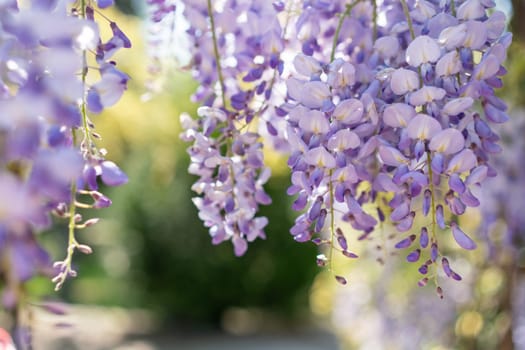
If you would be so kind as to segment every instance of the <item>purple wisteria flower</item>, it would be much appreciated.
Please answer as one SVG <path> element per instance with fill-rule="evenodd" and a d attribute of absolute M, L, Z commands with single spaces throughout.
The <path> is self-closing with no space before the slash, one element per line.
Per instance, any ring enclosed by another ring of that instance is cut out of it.
<path fill-rule="evenodd" d="M 17 308 L 24 297 L 21 285 L 38 274 L 52 275 L 58 273 L 55 279 L 59 288 L 67 276 L 76 274 L 71 268 L 71 257 L 76 248 L 87 253 L 91 248 L 78 243 L 74 236 L 75 230 L 94 224 L 98 219 L 84 221 L 76 211 L 77 207 L 106 207 L 110 200 L 84 184 L 95 184 L 99 174 L 106 185 L 120 185 L 128 180 L 115 164 L 104 159 L 104 152 L 97 150 L 94 140 L 93 126 L 87 114 L 87 95 L 91 99 L 96 94 L 98 111 L 115 103 L 125 89 L 128 77 L 116 68 L 115 63 L 97 56 L 99 67 L 87 66 L 87 55 L 103 52 L 108 48 L 100 48 L 101 42 L 98 23 L 90 6 L 71 8 L 70 3 L 34 0 L 19 8 L 16 1 L 4 1 L 0 3 L 0 113 L 3 117 L 0 126 L 0 259 L 4 262 L 0 269 L 4 284 L 2 299 L 5 308 Z M 52 225 L 51 214 L 70 220 L 67 258 L 54 270 L 49 255 L 39 244 L 36 234 Z M 110 23 L 114 35 L 124 43 L 120 47 L 129 47 L 130 43 L 116 24 Z M 96 163 L 98 168 L 88 182 L 82 181 L 86 168 Z M 93 203 L 84 203 L 80 198 L 87 195 L 96 196 Z M 95 73 L 101 73 L 100 81 L 90 77 Z M 101 0 L 100 7 L 110 6 L 110 2 Z M 89 86 L 87 75 L 96 82 Z"/>
<path fill-rule="evenodd" d="M 282 62 L 280 58 L 284 41 L 280 22 L 278 18 L 279 7 L 273 7 L 271 2 L 246 1 L 228 1 L 220 7 L 210 1 L 185 3 L 184 13 L 191 27 L 187 30 L 194 45 L 193 57 L 191 63 L 193 75 L 201 84 L 194 95 L 194 99 L 204 104 L 198 111 L 199 120 L 195 121 L 184 115 L 182 122 L 185 131 L 182 136 L 184 140 L 193 142 L 188 151 L 191 157 L 190 173 L 201 176 L 192 188 L 200 196 L 193 199 L 200 217 L 209 228 L 213 243 L 217 244 L 226 240 L 232 241 L 236 255 L 243 255 L 247 248 L 246 242 L 265 237 L 263 229 L 267 223 L 267 218 L 255 217 L 259 204 L 267 205 L 272 201 L 262 187 L 270 175 L 270 170 L 264 165 L 260 132 L 257 123 L 263 126 L 267 133 L 276 136 L 283 130 L 273 124 L 273 108 L 269 103 L 272 96 L 275 81 L 282 71 Z"/>
<path fill-rule="evenodd" d="M 482 201 L 481 205 L 482 221 L 480 225 L 482 235 L 488 246 L 488 258 L 492 261 L 501 261 L 511 258 L 514 263 L 519 264 L 520 255 L 525 245 L 524 217 L 521 211 L 525 193 L 525 180 L 522 168 L 525 157 L 525 144 L 522 136 L 525 131 L 525 127 L 523 111 L 519 110 L 514 112 L 508 124 L 504 125 L 499 129 L 505 150 L 504 154 L 496 158 L 494 166 L 498 172 L 498 176 L 490 178 L 480 190 L 480 197 L 492 199 L 488 201 Z M 497 240 L 491 239 L 495 235 L 501 238 Z"/>
<path fill-rule="evenodd" d="M 311 241 L 329 249 L 317 262 L 330 268 L 340 283 L 348 281 L 332 270 L 333 250 L 347 257 L 355 256 L 349 250 L 349 239 L 354 233 L 358 239 L 374 239 L 379 228 L 393 228 L 398 250 L 414 245 L 406 257 L 407 262 L 422 264 L 418 270 L 423 274 L 435 274 L 439 265 L 451 279 L 461 279 L 449 265 L 440 244 L 442 235 L 452 237 L 461 249 L 476 249 L 476 240 L 461 228 L 459 219 L 468 208 L 480 206 L 477 189 L 486 178 L 496 176 L 490 157 L 500 151 L 499 138 L 492 127 L 508 120 L 505 104 L 493 91 L 502 86 L 501 78 L 506 72 L 503 65 L 512 36 L 505 32 L 505 18 L 492 1 L 469 0 L 465 1 L 319 1 L 258 3 L 231 0 L 218 7 L 210 1 L 186 2 L 184 10 L 194 48 L 191 65 L 192 72 L 200 85 L 193 97 L 207 108 L 200 108 L 198 121 L 183 117 L 184 139 L 192 142 L 190 172 L 201 177 L 193 188 L 200 196 L 194 200 L 215 242 L 231 238 L 237 255 L 243 253 L 250 238 L 262 235 L 260 229 L 267 221 L 244 225 L 246 218 L 254 218 L 258 205 L 270 202 L 260 187 L 267 179 L 262 161 L 260 135 L 270 135 L 279 148 L 287 152 L 292 182 L 286 193 L 295 197 L 292 208 L 300 213 L 290 231 L 297 242 Z M 251 189 L 249 197 L 239 195 L 239 186 Z M 262 122 L 263 128 L 250 127 L 254 119 Z M 439 296 L 443 295 L 442 287 L 436 286 Z M 284 96 L 274 90 L 285 90 Z"/>
<path fill-rule="evenodd" d="M 255 133 L 247 133 L 237 134 L 236 138 L 231 147 L 232 155 L 224 155 L 220 153 L 221 143 L 226 142 L 224 138 L 215 138 L 210 135 L 226 127 L 227 117 L 226 113 L 222 110 L 210 107 L 200 107 L 198 113 L 200 118 L 197 122 L 187 115 L 182 115 L 182 124 L 186 131 L 181 135 L 185 141 L 193 142 L 193 146 L 188 149 L 192 162 L 188 172 L 201 177 L 191 188 L 200 196 L 193 200 L 199 211 L 199 216 L 210 230 L 213 244 L 218 244 L 231 238 L 236 256 L 243 255 L 246 251 L 248 242 L 265 237 L 263 229 L 267 223 L 267 219 L 263 217 L 255 217 L 260 204 L 266 205 L 272 202 L 270 198 L 264 191 L 263 187 L 270 175 L 270 169 L 263 166 L 262 144 L 259 140 L 259 135 Z"/>
<path fill-rule="evenodd" d="M 150 76 L 145 86 L 151 91 L 158 91 L 162 88 L 170 61 L 173 55 L 177 57 L 178 53 L 186 51 L 181 49 L 184 45 L 181 37 L 178 33 L 181 22 L 176 14 L 177 8 L 175 0 L 146 0 L 147 22 L 147 41 L 149 61 L 148 68 L 148 72 Z"/>
<path fill-rule="evenodd" d="M 511 39 L 501 22 L 503 14 L 492 10 L 494 3 L 476 1 L 456 2 L 457 9 L 447 3 L 385 1 L 379 6 L 365 1 L 346 5 L 340 2 L 326 3 L 305 2 L 297 22 L 298 38 L 303 42 L 302 51 L 293 61 L 292 75 L 287 82 L 288 99 L 281 107 L 288 122 L 287 134 L 291 149 L 289 164 L 292 171 L 292 185 L 288 194 L 298 194 L 294 209 L 307 211 L 299 216 L 291 232 L 300 241 L 317 236 L 325 227 L 329 232 L 330 250 L 337 249 L 335 229 L 342 224 L 329 218 L 335 216 L 349 223 L 353 230 L 363 231 L 359 238 L 370 238 L 380 222 L 388 220 L 400 234 L 407 231 L 410 237 L 401 239 L 398 248 L 402 249 L 419 237 L 420 247 L 410 252 L 407 257 L 408 262 L 416 262 L 422 255 L 431 262 L 422 271 L 427 272 L 430 265 L 440 262 L 439 231 L 448 230 L 462 249 L 474 249 L 477 243 L 456 224 L 446 218 L 451 214 L 460 217 L 468 207 L 479 207 L 480 201 L 474 193 L 477 186 L 488 176 L 494 175 L 489 157 L 500 150 L 497 137 L 489 124 L 506 122 L 505 104 L 494 95 L 494 89 L 501 86 L 501 76 L 506 72 L 502 65 Z M 377 205 L 377 214 L 364 209 L 365 205 Z M 349 176 L 340 176 L 342 169 L 352 169 Z M 426 222 L 422 228 L 413 227 L 421 221 Z M 473 102 L 481 100 L 481 110 Z M 373 20 L 380 17 L 386 20 L 379 23 Z M 344 141 L 338 141 L 338 135 L 345 135 Z"/>

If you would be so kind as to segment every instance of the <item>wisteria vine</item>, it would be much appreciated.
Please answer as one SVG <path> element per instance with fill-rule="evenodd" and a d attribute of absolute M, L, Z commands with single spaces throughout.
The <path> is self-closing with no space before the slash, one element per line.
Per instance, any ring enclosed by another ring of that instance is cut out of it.
<path fill-rule="evenodd" d="M 237 256 L 243 255 L 247 248 L 247 243 L 265 235 L 263 229 L 267 223 L 266 217 L 255 217 L 259 206 L 270 204 L 271 200 L 263 188 L 270 175 L 270 170 L 264 164 L 260 134 L 253 119 L 264 121 L 266 115 L 270 113 L 269 101 L 272 95 L 274 82 L 282 70 L 283 64 L 279 55 L 283 48 L 282 28 L 271 3 L 227 1 L 224 5 L 224 11 L 218 12 L 211 0 L 185 3 L 184 13 L 191 25 L 188 31 L 193 41 L 193 75 L 201 83 L 194 97 L 204 105 L 198 111 L 200 118 L 197 122 L 186 115 L 181 116 L 185 131 L 182 136 L 184 140 L 193 142 L 193 146 L 188 149 L 192 162 L 189 172 L 201 177 L 193 186 L 194 191 L 202 195 L 193 200 L 199 211 L 199 215 L 209 229 L 215 244 L 231 239 Z M 270 121 L 266 120 L 269 132 L 277 134 Z"/>
<path fill-rule="evenodd" d="M 440 242 L 450 232 L 461 249 L 476 249 L 476 241 L 460 227 L 460 219 L 468 207 L 480 206 L 479 188 L 486 178 L 497 176 L 490 157 L 501 150 L 497 133 L 492 130 L 492 125 L 507 122 L 506 105 L 493 91 L 501 87 L 507 50 L 511 42 L 511 34 L 505 31 L 506 16 L 489 0 L 407 1 L 276 1 L 269 3 L 230 0 L 221 2 L 203 1 L 182 2 L 193 44 L 192 73 L 200 85 L 194 97 L 202 104 L 197 119 L 182 115 L 183 139 L 194 143 L 188 149 L 192 162 L 188 171 L 200 177 L 193 187 L 198 195 L 194 201 L 214 243 L 231 240 L 238 256 L 247 250 L 246 243 L 264 235 L 265 218 L 254 218 L 259 205 L 271 202 L 262 187 L 270 174 L 263 164 L 261 136 L 288 153 L 291 182 L 287 194 L 295 197 L 292 208 L 300 213 L 290 231 L 297 242 L 311 241 L 327 249 L 317 257 L 318 264 L 329 268 L 340 283 L 347 284 L 346 277 L 337 274 L 333 264 L 335 251 L 349 258 L 358 257 L 349 248 L 349 238 L 370 239 L 390 229 L 396 250 L 408 250 L 405 260 L 418 265 L 421 287 L 433 279 L 438 294 L 443 297 L 438 278 L 438 267 L 451 279 L 461 280 L 461 276 L 452 268 Z"/>
<path fill-rule="evenodd" d="M 96 140 L 100 138 L 91 120 L 91 116 L 116 103 L 126 88 L 129 77 L 117 68 L 112 56 L 118 49 L 131 47 L 131 43 L 118 25 L 103 14 L 102 9 L 112 5 L 112 0 L 98 1 L 82 0 L 77 2 L 36 0 L 20 5 L 14 0 L 0 2 L 0 114 L 2 118 L 0 125 L 0 269 L 3 284 L 2 305 L 10 310 L 21 310 L 24 302 L 24 283 L 39 273 L 52 277 L 58 291 L 67 278 L 77 274 L 72 264 L 73 252 L 92 253 L 92 248 L 78 240 L 75 232 L 98 222 L 97 218 L 84 219 L 78 209 L 97 209 L 109 207 L 111 200 L 99 191 L 98 179 L 108 186 L 117 186 L 127 182 L 127 177 L 114 162 L 105 159 L 106 151 L 97 147 Z M 53 258 L 40 246 L 38 234 L 52 225 L 52 215 L 67 222 L 67 252 L 64 260 L 53 263 Z M 99 25 L 110 27 L 112 35 L 107 41 L 99 35 Z"/>
<path fill-rule="evenodd" d="M 287 154 L 291 183 L 286 193 L 294 198 L 292 209 L 300 212 L 290 232 L 297 242 L 313 242 L 321 247 L 316 263 L 329 269 L 339 283 L 346 284 L 348 279 L 336 271 L 335 254 L 354 259 L 350 239 L 374 239 L 389 230 L 396 250 L 406 251 L 406 260 L 417 265 L 421 287 L 432 280 L 440 297 L 438 269 L 451 279 L 462 280 L 450 264 L 441 241 L 450 233 L 463 250 L 476 249 L 476 241 L 459 226 L 468 207 L 480 207 L 479 187 L 488 178 L 497 176 L 491 157 L 502 150 L 492 125 L 507 122 L 506 105 L 494 92 L 502 86 L 503 66 L 512 36 L 505 31 L 506 18 L 492 0 L 306 1 L 203 0 L 187 1 L 149 0 L 151 22 L 173 26 L 173 13 L 179 7 L 187 20 L 192 59 L 188 67 L 200 85 L 193 97 L 201 105 L 196 120 L 185 113 L 181 118 L 183 140 L 191 143 L 189 172 L 199 177 L 192 188 L 197 194 L 193 201 L 215 244 L 231 240 L 237 257 L 246 253 L 249 242 L 263 238 L 268 219 L 258 215 L 259 206 L 272 203 L 263 187 L 271 175 L 262 153 L 268 144 Z M 126 89 L 129 76 L 120 70 L 113 58 L 116 51 L 132 45 L 117 23 L 103 13 L 113 0 L 46 1 L 33 0 L 21 6 L 14 0 L 0 1 L 0 196 L 0 266 L 3 284 L 2 304 L 13 310 L 23 301 L 24 283 L 37 274 L 49 275 L 59 290 L 68 277 L 77 275 L 71 261 L 75 251 L 90 254 L 93 248 L 79 242 L 76 232 L 97 222 L 97 218 L 83 219 L 78 209 L 99 209 L 111 206 L 111 200 L 101 192 L 98 185 L 119 186 L 129 180 L 116 164 L 106 158 L 106 150 L 98 148 L 93 116 L 116 103 Z M 67 222 L 67 251 L 64 259 L 53 263 L 36 236 L 51 225 L 53 215 Z M 108 26 L 112 36 L 102 39 L 98 26 Z"/>

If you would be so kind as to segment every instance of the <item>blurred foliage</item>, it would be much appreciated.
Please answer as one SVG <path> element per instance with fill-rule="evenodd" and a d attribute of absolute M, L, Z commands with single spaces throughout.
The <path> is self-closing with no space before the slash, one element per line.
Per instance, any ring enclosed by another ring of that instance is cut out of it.
<path fill-rule="evenodd" d="M 511 17 L 510 25 L 510 29 L 513 33 L 513 38 L 515 43 L 519 41 L 522 45 L 525 41 L 525 22 L 521 19 L 519 15 L 515 15 Z M 511 0 L 514 15 L 515 14 L 523 14 L 525 11 L 525 2 L 522 0 Z"/>
<path fill-rule="evenodd" d="M 314 262 L 315 249 L 296 244 L 287 231 L 292 223 L 287 209 L 290 204 L 281 198 L 287 186 L 287 181 L 281 177 L 273 180 L 268 187 L 269 194 L 274 198 L 274 204 L 262 210 L 261 214 L 269 217 L 270 223 L 266 231 L 269 239 L 252 243 L 248 252 L 243 258 L 234 258 L 231 244 L 227 242 L 216 247 L 211 245 L 209 235 L 198 218 L 197 213 L 191 201 L 192 193 L 190 188 L 193 177 L 186 174 L 187 162 L 177 161 L 172 181 L 165 185 L 159 184 L 150 170 L 153 154 L 134 159 L 130 175 L 134 175 L 135 182 L 114 196 L 116 204 L 112 219 L 121 221 L 122 230 L 130 233 L 129 240 L 140 239 L 141 245 L 130 259 L 130 278 L 143 293 L 140 303 L 144 306 L 150 307 L 170 318 L 176 319 L 218 322 L 224 310 L 232 306 L 267 308 L 284 316 L 290 315 L 297 311 L 305 311 L 308 289 L 316 269 Z"/>
<path fill-rule="evenodd" d="M 440 268 L 437 277 L 445 295 L 443 301 L 436 295 L 433 280 L 424 288 L 416 287 L 416 281 L 421 277 L 416 270 L 416 266 L 406 264 L 401 256 L 389 256 L 384 265 L 370 261 L 379 254 L 376 249 L 369 247 L 358 251 L 363 259 L 347 264 L 340 264 L 339 268 L 349 277 L 349 285 L 341 286 L 330 283 L 333 277 L 326 273 L 319 274 L 313 284 L 311 302 L 313 312 L 326 328 L 334 332 L 340 338 L 342 349 L 437 350 L 514 350 L 511 340 L 512 314 L 511 294 L 514 276 L 511 269 L 505 269 L 483 258 L 483 249 L 472 253 L 468 260 L 452 251 L 448 256 L 452 264 L 463 276 L 463 281 L 459 282 L 446 278 Z"/>
<path fill-rule="evenodd" d="M 137 1 L 123 0 L 115 0 L 115 4 L 119 11 L 120 11 L 125 14 L 130 15 L 138 15 L 139 13 L 139 8 L 138 10 L 139 5 Z"/>
<path fill-rule="evenodd" d="M 505 66 L 508 72 L 504 77 L 504 85 L 502 90 L 498 91 L 498 95 L 504 99 L 508 104 L 509 102 L 511 108 L 522 106 L 525 106 L 525 94 L 523 93 L 525 90 L 525 61 L 524 57 L 525 49 L 525 42 L 517 40 L 514 40 L 510 48 L 507 62 Z"/>

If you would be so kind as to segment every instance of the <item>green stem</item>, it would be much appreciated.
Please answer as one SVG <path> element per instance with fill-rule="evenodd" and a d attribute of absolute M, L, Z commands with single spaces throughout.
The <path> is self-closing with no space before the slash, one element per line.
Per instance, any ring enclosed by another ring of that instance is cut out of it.
<path fill-rule="evenodd" d="M 334 243 L 335 233 L 335 227 L 334 204 L 334 193 L 333 184 L 331 180 L 332 178 L 333 171 L 331 168 L 329 171 L 329 186 L 330 208 L 330 237 L 329 266 L 329 270 L 333 272 L 333 257 L 334 248 L 335 241 Z"/>
<path fill-rule="evenodd" d="M 456 11 L 455 2 L 454 0 L 450 0 L 451 11 L 453 16 L 456 16 Z M 456 78 L 458 82 L 458 85 L 461 86 L 461 75 L 459 71 L 457 74 L 456 72 Z M 459 56 L 459 48 L 456 48 L 456 52 L 458 53 Z"/>
<path fill-rule="evenodd" d="M 13 323 L 11 329 L 11 333 L 13 336 L 12 338 L 15 346 L 18 348 L 23 350 L 24 344 L 20 340 L 21 337 L 17 335 L 20 334 L 20 329 L 22 326 L 20 318 L 21 308 L 20 301 L 18 301 L 16 305 L 13 309 L 9 310 L 9 313 L 11 317 Z"/>
<path fill-rule="evenodd" d="M 403 10 L 406 19 L 408 24 L 410 35 L 412 42 L 415 38 L 415 33 L 413 24 L 408 7 L 406 1 L 407 0 L 400 0 Z M 418 67 L 420 85 L 423 86 L 424 84 L 424 80 L 422 74 L 421 67 Z M 426 111 L 426 106 L 423 106 L 424 110 L 425 113 Z"/>
<path fill-rule="evenodd" d="M 437 230 L 436 209 L 435 188 L 434 184 L 433 179 L 434 174 L 431 165 L 431 155 L 430 151 L 427 151 L 427 163 L 429 178 L 429 189 L 431 193 L 431 242 L 435 242 L 437 244 Z M 434 268 L 434 282 L 436 286 L 438 285 L 437 260 L 435 264 L 431 264 L 435 266 Z"/>
<path fill-rule="evenodd" d="M 382 259 L 384 264 L 386 264 L 388 257 L 388 248 L 387 241 L 385 235 L 384 225 L 383 221 L 381 221 L 378 213 L 378 219 L 379 227 L 378 227 L 380 235 L 381 241 L 381 249 L 383 254 L 383 258 Z M 383 196 L 378 193 L 377 197 L 376 198 L 376 210 L 381 210 L 380 206 L 381 202 L 380 196 L 381 197 Z"/>
<path fill-rule="evenodd" d="M 87 114 L 85 93 L 86 89 L 86 82 L 88 70 L 87 65 L 87 55 L 85 49 L 82 53 L 82 87 L 84 92 L 81 104 L 81 111 L 83 128 L 85 141 L 89 151 L 92 147 L 92 143 Z M 71 184 L 71 200 L 69 208 L 68 240 L 68 259 L 71 260 L 69 250 L 69 248 L 75 240 L 75 227 L 76 201 L 77 185 L 74 179 Z M 86 0 L 81 0 L 81 17 L 86 19 Z M 76 131 L 72 130 L 72 141 L 73 145 L 76 145 L 77 141 Z"/>
<path fill-rule="evenodd" d="M 69 255 L 70 255 L 69 251 L 71 246 L 76 242 L 75 237 L 75 229 L 76 225 L 75 218 L 77 205 L 76 207 L 76 196 L 77 188 L 76 181 L 73 181 L 71 185 L 71 202 L 69 208 L 69 212 L 68 235 L 68 260 L 70 260 Z M 72 251 L 71 254 L 72 256 Z"/>
<path fill-rule="evenodd" d="M 414 31 L 412 19 L 411 19 L 409 10 L 407 5 L 406 0 L 400 0 L 400 2 L 402 6 L 404 14 L 408 24 L 411 38 L 411 40 L 414 40 L 415 38 L 415 33 Z"/>
<path fill-rule="evenodd" d="M 360 0 L 358 0 L 351 4 L 347 4 L 346 7 L 345 12 L 340 15 L 339 21 L 334 35 L 331 53 L 330 58 L 330 62 L 334 61 L 335 57 L 335 53 L 341 29 L 345 18 L 349 16 L 351 11 L 353 8 Z"/>
<path fill-rule="evenodd" d="M 210 19 L 210 23 L 213 45 L 214 55 L 216 63 L 217 69 L 218 78 L 221 91 L 221 95 L 223 106 L 225 109 L 227 104 L 226 102 L 225 87 L 224 80 L 222 72 L 222 67 L 220 61 L 220 56 L 218 46 L 218 42 L 216 32 L 215 22 L 213 13 L 212 0 L 207 0 L 207 6 L 208 14 Z"/>
<path fill-rule="evenodd" d="M 70 196 L 68 230 L 68 241 L 66 257 L 63 262 L 66 266 L 62 270 L 60 279 L 57 281 L 55 289 L 59 290 L 63 284 L 71 269 L 71 263 L 75 245 L 76 245 L 75 230 L 76 225 L 75 218 L 77 206 L 76 203 L 77 190 L 78 190 L 75 178 L 71 183 L 70 188 L 71 198 Z M 81 78 L 83 90 L 84 91 L 80 107 L 81 111 L 83 132 L 84 132 L 84 141 L 88 148 L 90 152 L 92 147 L 92 142 L 90 133 L 86 107 L 86 99 L 85 95 L 86 87 L 86 80 L 88 71 L 87 64 L 87 57 L 85 49 L 82 53 L 82 71 Z M 80 12 L 82 18 L 86 18 L 86 0 L 82 0 L 80 5 L 81 7 Z M 72 130 L 72 143 L 74 147 L 78 142 L 78 138 L 74 128 Z"/>
<path fill-rule="evenodd" d="M 431 193 L 431 233 L 432 239 L 433 241 L 437 241 L 436 236 L 436 229 L 437 231 L 436 224 L 437 224 L 436 215 L 435 190 L 433 180 L 433 171 L 431 165 L 431 156 L 430 152 L 427 152 L 427 162 L 429 178 L 429 189 Z"/>
<path fill-rule="evenodd" d="M 84 152 L 87 154 L 93 154 L 94 148 L 94 144 L 90 130 L 91 130 L 89 120 L 87 115 L 86 96 L 85 98 L 87 76 L 89 69 L 87 61 L 87 52 L 85 49 L 82 53 L 82 72 L 81 76 L 82 86 L 84 93 L 80 108 L 81 110 L 82 122 L 82 126 L 84 137 L 83 144 L 85 148 Z M 86 19 L 86 0 L 81 0 L 81 9 L 80 13 L 82 18 Z M 73 144 L 75 145 L 77 141 L 75 134 L 73 130 Z M 107 17 L 103 16 L 108 20 Z"/>
<path fill-rule="evenodd" d="M 373 24 L 373 40 L 374 42 L 377 38 L 378 33 L 377 22 L 377 15 L 378 17 L 377 8 L 377 4 L 376 0 L 372 0 L 373 10 L 373 16 L 372 20 Z"/>

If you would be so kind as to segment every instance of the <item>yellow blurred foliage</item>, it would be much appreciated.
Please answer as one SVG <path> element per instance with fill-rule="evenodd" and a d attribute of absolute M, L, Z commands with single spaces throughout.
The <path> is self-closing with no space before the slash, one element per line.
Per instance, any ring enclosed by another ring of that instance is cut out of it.
<path fill-rule="evenodd" d="M 466 311 L 460 315 L 456 322 L 455 331 L 458 336 L 468 337 L 472 338 L 477 336 L 483 328 L 484 321 L 482 316 L 479 312 L 475 311 Z"/>

